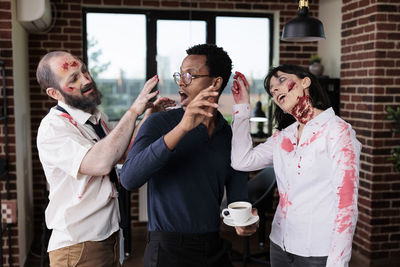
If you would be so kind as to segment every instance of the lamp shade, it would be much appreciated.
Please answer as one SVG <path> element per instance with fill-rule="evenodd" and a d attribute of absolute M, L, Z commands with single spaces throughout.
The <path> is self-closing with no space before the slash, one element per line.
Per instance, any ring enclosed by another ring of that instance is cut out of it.
<path fill-rule="evenodd" d="M 323 25 L 320 20 L 317 19 L 310 16 L 308 12 L 308 7 L 303 7 L 298 11 L 298 16 L 294 18 L 287 22 L 283 29 L 282 34 L 281 40 L 285 41 L 294 42 L 308 42 L 317 41 L 325 38 L 324 29 Z"/>

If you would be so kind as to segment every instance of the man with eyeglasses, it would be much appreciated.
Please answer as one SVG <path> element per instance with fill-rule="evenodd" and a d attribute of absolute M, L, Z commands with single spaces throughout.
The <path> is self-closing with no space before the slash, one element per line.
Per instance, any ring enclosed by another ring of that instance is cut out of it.
<path fill-rule="evenodd" d="M 232 266 L 229 253 L 230 244 L 219 237 L 220 219 L 220 205 L 226 188 L 228 202 L 247 200 L 247 173 L 232 170 L 230 163 L 231 139 L 232 135 L 231 128 L 218 110 L 218 100 L 231 75 L 232 63 L 228 55 L 222 48 L 207 43 L 189 48 L 181 66 L 180 73 L 174 73 L 174 78 L 179 87 L 180 101 L 181 108 L 171 110 L 164 113 L 152 115 L 141 127 L 121 172 L 121 182 L 124 187 L 130 190 L 137 188 L 148 182 L 148 240 L 144 257 L 144 266 L 190 266 Z M 235 227 L 238 235 L 251 235 L 256 231 L 258 224 L 245 227 Z"/>

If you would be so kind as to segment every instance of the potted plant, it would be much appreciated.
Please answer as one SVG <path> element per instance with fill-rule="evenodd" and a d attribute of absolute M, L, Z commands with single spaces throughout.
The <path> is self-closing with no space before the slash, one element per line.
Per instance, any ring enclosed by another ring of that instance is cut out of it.
<path fill-rule="evenodd" d="M 324 68 L 324 67 L 321 63 L 322 58 L 318 55 L 312 55 L 310 58 L 310 60 L 309 71 L 316 76 L 321 76 L 323 72 Z"/>

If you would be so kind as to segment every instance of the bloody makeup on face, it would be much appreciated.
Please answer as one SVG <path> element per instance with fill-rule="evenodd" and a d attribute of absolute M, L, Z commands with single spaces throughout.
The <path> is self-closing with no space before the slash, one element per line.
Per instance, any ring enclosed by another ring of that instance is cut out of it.
<path fill-rule="evenodd" d="M 290 79 L 288 86 L 288 92 L 290 92 L 293 88 L 295 86 L 295 82 L 291 80 Z"/>
<path fill-rule="evenodd" d="M 81 63 L 77 63 L 79 62 L 75 60 L 69 63 L 65 62 L 62 67 L 66 70 L 70 69 L 71 71 L 75 71 L 71 74 L 70 74 L 67 80 L 66 85 L 64 88 L 66 92 L 72 92 L 76 90 L 80 90 L 80 92 L 82 95 L 87 91 L 94 87 L 93 82 L 85 64 Z M 85 80 L 90 82 L 82 86 L 83 82 L 85 82 Z M 68 63 L 68 67 L 66 69 L 65 67 Z"/>
<path fill-rule="evenodd" d="M 309 99 L 309 96 L 304 93 L 303 92 L 303 96 L 299 97 L 297 97 L 298 102 L 295 105 L 290 112 L 290 114 L 294 116 L 299 122 L 305 124 L 313 118 L 314 112 Z"/>
<path fill-rule="evenodd" d="M 67 56 L 62 58 L 58 64 L 58 73 L 61 78 L 61 88 L 60 92 L 64 98 L 65 102 L 69 105 L 87 112 L 93 113 L 96 109 L 97 105 L 101 104 L 101 98 L 102 96 L 95 83 L 92 79 L 89 73 L 85 64 L 75 57 Z M 86 92 L 90 92 L 86 94 Z"/>
<path fill-rule="evenodd" d="M 297 96 L 295 101 L 296 101 L 294 105 L 288 112 L 298 120 L 299 122 L 304 124 L 311 120 L 314 116 L 314 110 L 311 104 L 309 96 L 305 90 L 308 88 L 302 88 L 300 85 L 301 91 L 302 89 L 301 95 Z M 270 94 L 274 97 L 275 101 L 279 103 L 281 99 L 285 98 L 294 91 L 296 85 L 296 81 L 286 73 L 281 73 L 276 77 L 277 84 L 270 83 Z M 297 92 L 293 94 L 298 94 Z"/>

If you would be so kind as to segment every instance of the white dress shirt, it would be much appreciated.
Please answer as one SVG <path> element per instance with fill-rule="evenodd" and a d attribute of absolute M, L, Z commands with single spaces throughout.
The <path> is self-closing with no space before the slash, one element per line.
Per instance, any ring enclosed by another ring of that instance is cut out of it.
<path fill-rule="evenodd" d="M 93 115 L 69 106 L 61 102 L 57 103 L 70 114 L 63 113 L 53 107 L 43 119 L 38 129 L 37 144 L 39 155 L 49 187 L 49 202 L 45 212 L 46 224 L 48 228 L 53 230 L 49 241 L 48 252 L 57 249 L 86 241 L 100 241 L 107 238 L 119 229 L 119 213 L 117 196 L 118 196 L 115 186 L 110 180 L 108 176 L 100 176 L 96 177 L 79 173 L 79 169 L 83 158 L 90 149 L 99 139 L 91 125 L 85 124 L 87 120 L 97 124 L 101 117 L 102 126 L 106 133 L 110 131 L 106 123 L 107 119 L 100 111 Z"/>
<path fill-rule="evenodd" d="M 313 256 L 328 256 L 327 266 L 347 266 L 351 256 L 352 240 L 356 224 L 358 211 L 357 206 L 359 170 L 359 161 L 361 145 L 350 125 L 334 114 L 332 107 L 326 110 L 307 123 L 303 129 L 301 137 L 297 143 L 299 122 L 294 123 L 281 131 L 277 131 L 263 143 L 253 148 L 250 133 L 250 105 L 246 104 L 234 105 L 234 111 L 232 149 L 232 167 L 237 170 L 246 171 L 258 170 L 273 165 L 275 171 L 280 199 L 272 224 L 270 239 L 284 250 L 293 254 L 306 257 Z"/>

